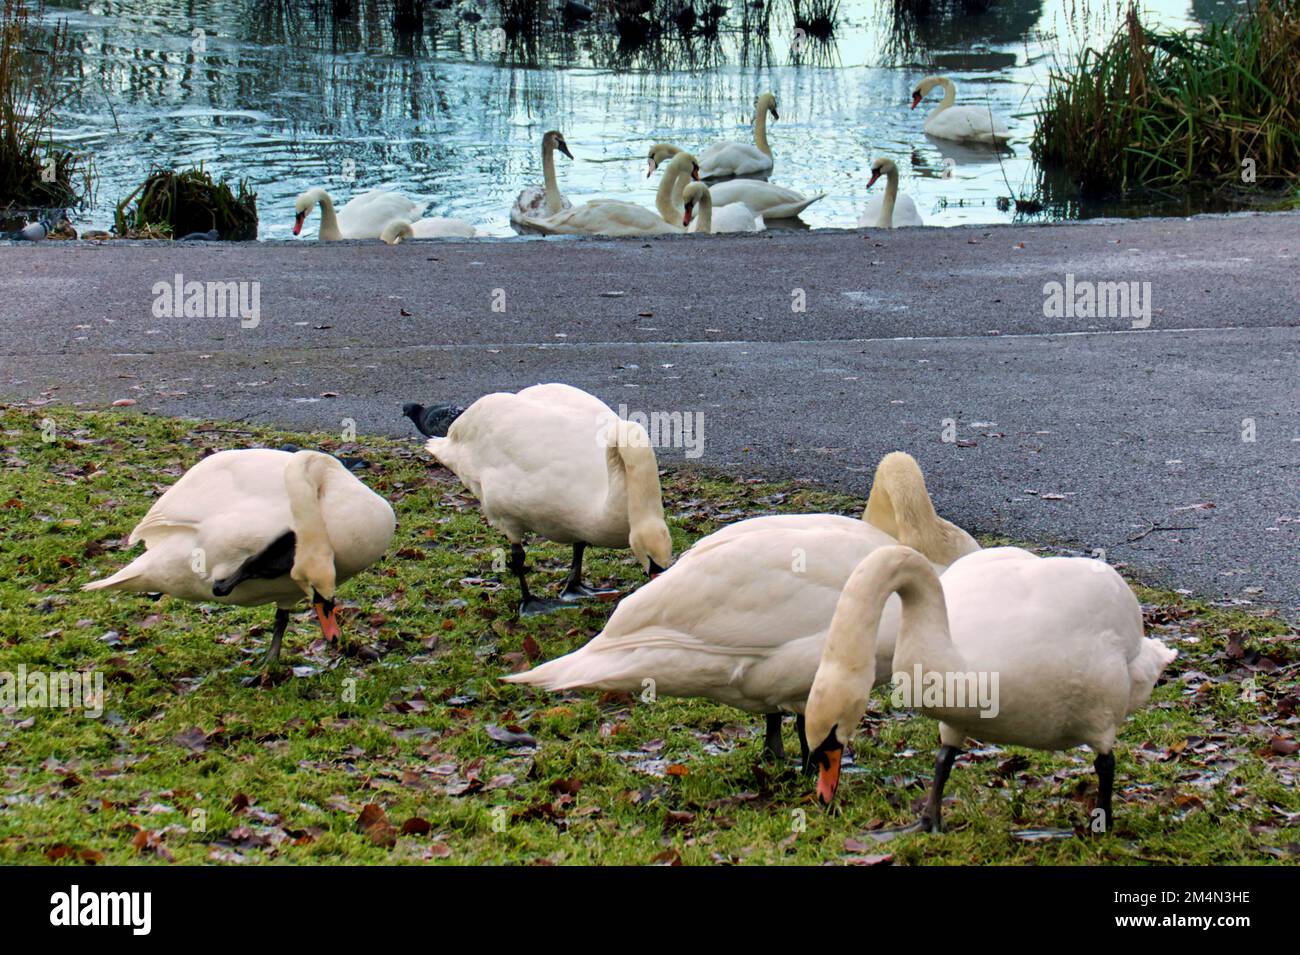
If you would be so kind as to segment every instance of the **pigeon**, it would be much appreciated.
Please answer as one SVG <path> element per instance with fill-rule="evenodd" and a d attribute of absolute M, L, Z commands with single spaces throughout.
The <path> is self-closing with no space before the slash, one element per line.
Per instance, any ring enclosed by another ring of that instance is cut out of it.
<path fill-rule="evenodd" d="M 464 412 L 465 408 L 447 404 L 426 406 L 413 402 L 407 402 L 402 409 L 403 414 L 410 419 L 421 433 L 427 437 L 445 437 L 452 423 Z"/>
<path fill-rule="evenodd" d="M 206 232 L 193 232 L 182 237 L 177 241 L 219 241 L 219 236 L 218 232 L 215 228 Z"/>
<path fill-rule="evenodd" d="M 45 222 L 39 221 L 28 224 L 19 230 L 0 234 L 2 238 L 15 241 L 39 241 L 45 239 L 49 230 Z"/>

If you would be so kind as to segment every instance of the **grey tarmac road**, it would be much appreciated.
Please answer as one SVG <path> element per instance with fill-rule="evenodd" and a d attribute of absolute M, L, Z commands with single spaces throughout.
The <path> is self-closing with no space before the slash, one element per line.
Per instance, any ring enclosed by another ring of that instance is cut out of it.
<path fill-rule="evenodd" d="M 941 513 L 973 531 L 1104 554 L 1148 581 L 1212 598 L 1274 607 L 1300 620 L 1300 467 L 1300 214 L 1274 214 L 1057 225 L 858 232 L 771 232 L 755 236 L 598 240 L 488 240 L 454 243 L 276 243 L 248 244 L 49 243 L 0 246 L 0 400 L 22 402 L 100 406 L 125 397 L 156 413 L 335 430 L 353 418 L 360 433 L 414 434 L 399 410 L 404 400 L 469 402 L 482 393 L 556 380 L 573 383 L 628 411 L 701 413 L 704 452 L 661 448 L 664 466 L 714 469 L 735 475 L 811 479 L 864 495 L 878 456 L 899 447 L 919 458 Z M 183 281 L 259 282 L 256 327 L 242 327 L 238 317 L 169 317 L 159 303 L 179 274 Z M 1045 315 L 1048 283 L 1135 282 L 1150 315 L 1125 316 Z"/>

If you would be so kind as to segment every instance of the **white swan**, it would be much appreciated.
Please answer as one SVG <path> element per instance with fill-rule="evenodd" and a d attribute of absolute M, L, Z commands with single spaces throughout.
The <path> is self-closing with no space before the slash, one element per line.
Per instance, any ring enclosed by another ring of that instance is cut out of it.
<path fill-rule="evenodd" d="M 299 235 L 307 216 L 313 207 L 319 204 L 321 211 L 321 223 L 317 237 L 324 241 L 377 238 L 386 224 L 396 218 L 416 219 L 423 208 L 398 193 L 381 190 L 371 190 L 353 198 L 336 213 L 330 196 L 324 189 L 313 188 L 299 195 L 295 203 L 295 221 L 292 234 Z"/>
<path fill-rule="evenodd" d="M 656 211 L 622 200 L 605 199 L 588 202 L 545 219 L 526 219 L 527 227 L 544 234 L 619 235 L 642 235 L 685 232 L 680 209 L 673 207 L 672 198 L 680 178 L 698 178 L 698 168 L 693 156 L 679 151 L 668 165 L 656 194 Z"/>
<path fill-rule="evenodd" d="M 517 231 L 531 231 L 525 222 L 530 219 L 540 219 L 555 215 L 566 209 L 572 208 L 572 203 L 562 195 L 559 189 L 555 169 L 554 153 L 557 148 L 572 161 L 573 157 L 562 134 L 558 131 L 552 130 L 544 135 L 542 145 L 543 185 L 533 185 L 520 192 L 510 212 L 510 221 Z"/>
<path fill-rule="evenodd" d="M 330 640 L 339 636 L 334 603 L 336 585 L 363 571 L 382 556 L 393 536 L 396 521 L 390 504 L 355 478 L 335 457 L 317 451 L 226 450 L 199 461 L 157 500 L 130 535 L 130 545 L 143 540 L 147 551 L 111 577 L 86 583 L 82 590 L 110 589 L 142 593 L 164 593 L 184 600 L 250 606 L 276 603 L 275 627 L 266 665 L 275 664 L 291 609 L 306 595 L 314 607 L 323 633 Z"/>
<path fill-rule="evenodd" d="M 707 698 L 767 716 L 766 750 L 783 757 L 780 726 L 782 711 L 801 713 L 820 660 L 822 646 L 844 583 L 864 556 L 903 537 L 924 549 L 940 568 L 980 546 L 968 534 L 935 514 L 920 471 L 912 457 L 897 451 L 885 457 L 877 468 L 864 520 L 828 514 L 766 516 L 743 520 L 700 539 L 668 570 L 620 602 L 601 633 L 579 649 L 526 672 L 502 678 L 555 691 L 578 688 L 642 693 L 644 679 L 653 680 L 656 695 Z M 888 671 L 893 649 L 886 624 L 878 648 L 882 671 Z M 891 618 L 897 627 L 897 600 Z"/>
<path fill-rule="evenodd" d="M 689 232 L 718 233 L 763 231 L 765 227 L 761 219 L 742 203 L 735 203 L 713 210 L 709 187 L 704 182 L 690 182 L 683 191 L 684 209 L 683 221 Z M 694 212 L 698 205 L 698 217 Z"/>
<path fill-rule="evenodd" d="M 920 553 L 902 546 L 879 549 L 863 560 L 853 572 L 840 598 L 806 707 L 807 738 L 817 742 L 810 763 L 819 767 L 818 796 L 829 805 L 838 785 L 841 756 L 858 725 L 873 685 L 879 681 L 876 637 L 894 594 L 902 598 L 902 622 L 898 630 L 892 668 L 900 683 L 911 688 L 914 707 L 940 721 L 941 743 L 931 795 L 918 828 L 940 831 L 942 795 L 947 776 L 965 738 L 1053 751 L 1087 744 L 1093 751 L 1100 785 L 1098 804 L 1106 830 L 1110 830 L 1115 740 L 1127 716 L 1146 703 L 1158 677 L 1177 654 L 1158 640 L 1144 638 L 1141 607 L 1124 580 L 1104 562 L 1085 558 L 1041 558 L 1018 548 L 993 548 L 958 560 L 940 580 Z M 927 688 L 952 686 L 952 694 L 931 696 Z M 983 679 L 985 698 L 965 689 L 977 688 Z"/>
<path fill-rule="evenodd" d="M 404 219 L 394 219 L 385 226 L 379 237 L 389 245 L 399 244 L 406 239 L 465 238 L 474 238 L 477 234 L 475 227 L 470 223 L 462 219 L 442 217 L 425 217 L 413 223 Z"/>
<path fill-rule="evenodd" d="M 908 195 L 899 196 L 899 174 L 896 164 L 887 158 L 879 158 L 871 165 L 872 175 L 867 184 L 868 190 L 883 174 L 888 178 L 884 196 L 875 196 L 868 203 L 858 221 L 858 228 L 892 228 L 925 225 L 912 199 Z"/>
<path fill-rule="evenodd" d="M 809 197 L 790 189 L 767 182 L 751 179 L 736 179 L 709 185 L 716 218 L 721 209 L 741 202 L 763 221 L 797 217 L 810 205 L 824 197 L 825 193 Z M 650 148 L 650 175 L 658 165 L 681 153 L 680 148 L 668 143 L 657 143 Z M 674 188 L 672 202 L 675 209 L 682 210 L 684 203 L 682 196 L 686 182 L 679 178 Z"/>
<path fill-rule="evenodd" d="M 410 404 L 403 410 L 430 439 L 425 446 L 431 455 L 454 473 L 477 498 L 488 523 L 506 536 L 511 545 L 510 570 L 517 576 L 521 591 L 520 613 L 527 615 L 557 608 L 556 602 L 534 599 L 527 586 L 523 543 L 529 533 L 573 546 L 573 565 L 560 600 L 570 601 L 597 593 L 581 581 L 583 551 L 587 545 L 631 549 L 643 568 L 653 576 L 671 563 L 672 543 L 664 518 L 656 459 L 644 427 L 621 419 L 604 403 L 587 393 L 565 384 L 542 384 L 516 392 L 484 395 L 463 411 L 452 406 L 424 407 Z"/>
<path fill-rule="evenodd" d="M 729 141 L 711 144 L 699 153 L 700 177 L 710 183 L 724 179 L 745 178 L 766 180 L 773 170 L 773 158 L 766 134 L 766 119 L 769 112 L 774 120 L 779 120 L 775 96 L 770 92 L 764 92 L 756 98 L 753 123 L 754 145 Z"/>
<path fill-rule="evenodd" d="M 976 143 L 997 146 L 1007 141 L 1011 135 L 1006 126 L 985 107 L 969 106 L 954 106 L 956 91 L 953 81 L 945 77 L 931 76 L 922 80 L 912 94 L 912 109 L 916 108 L 927 94 L 937 85 L 944 89 L 943 99 L 925 120 L 923 128 L 927 134 L 938 138 L 967 143 Z"/>

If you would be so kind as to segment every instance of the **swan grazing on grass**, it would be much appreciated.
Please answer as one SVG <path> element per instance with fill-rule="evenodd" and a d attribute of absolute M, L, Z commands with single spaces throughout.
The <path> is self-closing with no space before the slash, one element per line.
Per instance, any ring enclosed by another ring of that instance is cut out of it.
<path fill-rule="evenodd" d="M 742 203 L 732 203 L 714 212 L 709 188 L 704 182 L 690 182 L 683 192 L 684 209 L 683 222 L 690 232 L 719 233 L 764 231 L 762 220 Z M 698 216 L 694 213 L 698 206 Z"/>
<path fill-rule="evenodd" d="M 395 219 L 386 225 L 379 237 L 389 245 L 398 244 L 407 239 L 474 238 L 477 234 L 474 225 L 462 219 L 439 217 L 426 217 L 413 223 L 403 219 Z"/>
<path fill-rule="evenodd" d="M 1000 119 L 994 118 L 988 108 L 973 106 L 954 106 L 956 91 L 953 81 L 945 77 L 930 76 L 922 80 L 912 94 L 912 109 L 916 108 L 930 91 L 937 86 L 943 87 L 944 93 L 942 101 L 928 116 L 923 127 L 926 134 L 938 138 L 967 143 L 973 143 L 997 146 L 1006 142 L 1010 137 L 1010 132 Z"/>
<path fill-rule="evenodd" d="M 520 192 L 510 212 L 510 221 L 517 231 L 532 231 L 525 223 L 530 219 L 542 219 L 556 215 L 564 210 L 572 208 L 571 202 L 560 193 L 556 176 L 554 153 L 556 148 L 572 161 L 573 157 L 562 134 L 552 129 L 544 135 L 542 145 L 543 185 L 531 186 Z"/>
<path fill-rule="evenodd" d="M 923 549 L 940 573 L 947 564 L 980 547 L 969 534 L 935 514 L 919 468 L 910 456 L 894 451 L 878 465 L 864 520 L 829 514 L 765 516 L 737 522 L 699 540 L 668 570 L 620 602 L 602 632 L 581 648 L 526 672 L 502 678 L 555 691 L 579 688 L 642 693 L 650 679 L 657 695 L 707 698 L 767 717 L 766 751 L 782 759 L 781 712 L 802 713 L 841 589 L 858 563 L 871 551 L 906 540 Z M 877 647 L 885 680 L 890 669 L 897 619 L 896 599 Z M 807 756 L 801 715 L 797 720 L 802 753 Z"/>
<path fill-rule="evenodd" d="M 724 208 L 742 203 L 764 221 L 797 217 L 810 205 L 824 197 L 825 193 L 809 197 L 790 189 L 767 182 L 751 179 L 736 179 L 710 185 L 710 195 L 716 218 Z M 650 174 L 662 163 L 681 153 L 680 148 L 668 143 L 656 143 L 650 150 Z M 680 178 L 675 185 L 672 198 L 672 206 L 680 212 L 684 206 L 683 192 L 687 181 Z"/>
<path fill-rule="evenodd" d="M 364 570 L 380 558 L 394 535 L 395 519 L 391 506 L 352 475 L 337 458 L 319 451 L 227 450 L 201 460 L 160 497 L 131 533 L 129 544 L 144 541 L 147 551 L 112 576 L 85 584 L 83 590 L 111 589 L 141 593 L 164 593 L 184 600 L 251 606 L 276 603 L 275 626 L 266 666 L 276 663 L 291 610 L 306 596 L 314 606 L 323 635 L 332 640 L 340 636 L 335 614 L 335 586 Z"/>
<path fill-rule="evenodd" d="M 711 184 L 726 179 L 739 178 L 767 180 L 773 170 L 773 159 L 766 133 L 766 120 L 769 112 L 774 120 L 779 120 L 775 96 L 770 92 L 764 92 L 756 98 L 753 123 L 754 145 L 729 141 L 711 144 L 699 153 L 700 178 Z"/>
<path fill-rule="evenodd" d="M 605 199 L 588 202 L 545 219 L 528 219 L 524 222 L 530 229 L 547 234 L 612 235 L 642 235 L 685 232 L 680 207 L 674 207 L 672 200 L 676 189 L 685 185 L 678 180 L 698 178 L 698 166 L 690 153 L 678 152 L 669 163 L 656 195 L 656 211 L 622 200 Z"/>
<path fill-rule="evenodd" d="M 924 225 L 923 221 L 912 199 L 908 195 L 899 196 L 899 174 L 896 164 L 887 158 L 879 158 L 871 165 L 872 175 L 867 184 L 868 190 L 883 174 L 888 178 L 884 196 L 875 196 L 866 206 L 858 221 L 858 228 L 891 228 Z"/>
<path fill-rule="evenodd" d="M 598 398 L 565 384 L 543 384 L 514 393 L 493 393 L 480 398 L 465 410 L 447 405 L 428 407 L 409 402 L 402 410 L 427 437 L 428 453 L 453 472 L 476 497 L 489 524 L 506 535 L 512 547 L 508 567 L 518 579 L 521 592 L 520 613 L 524 616 L 556 609 L 564 604 L 535 598 L 527 587 L 524 542 L 529 533 L 573 546 L 573 563 L 560 600 L 564 603 L 599 594 L 581 581 L 584 547 L 630 548 L 643 568 L 654 576 L 671 562 L 672 541 L 664 518 L 656 458 L 643 427 L 621 419 Z"/>
<path fill-rule="evenodd" d="M 317 204 L 321 210 L 321 222 L 317 237 L 324 241 L 379 238 L 385 225 L 395 219 L 417 219 L 423 208 L 398 193 L 380 190 L 371 190 L 353 198 L 336 213 L 331 197 L 324 189 L 314 188 L 299 195 L 294 206 L 296 211 L 293 234 L 299 235 L 307 216 Z"/>
<path fill-rule="evenodd" d="M 993 548 L 958 560 L 940 580 L 922 554 L 903 546 L 875 550 L 855 568 L 838 602 L 806 708 L 806 733 L 816 744 L 810 762 L 819 769 L 818 797 L 829 805 L 838 786 L 841 757 L 862 716 L 872 687 L 880 681 L 877 639 L 895 593 L 903 602 L 891 668 L 919 711 L 940 721 L 941 746 L 929 800 L 917 829 L 940 832 L 942 793 L 954 760 L 967 736 L 990 742 L 1056 751 L 1087 744 L 1096 755 L 1101 817 L 1096 828 L 1111 829 L 1115 739 L 1127 716 L 1146 703 L 1158 678 L 1177 653 L 1157 640 L 1144 638 L 1142 610 L 1125 581 L 1104 562 L 1085 558 L 1040 558 L 1019 548 Z M 931 694 L 932 687 L 962 687 L 962 693 Z M 986 684 L 989 694 L 965 691 L 973 682 Z"/>

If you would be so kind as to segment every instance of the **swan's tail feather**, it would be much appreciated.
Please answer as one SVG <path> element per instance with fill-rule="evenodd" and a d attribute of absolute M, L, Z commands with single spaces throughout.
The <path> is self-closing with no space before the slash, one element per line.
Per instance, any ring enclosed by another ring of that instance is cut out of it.
<path fill-rule="evenodd" d="M 138 566 L 140 560 L 147 555 L 142 556 L 109 577 L 88 582 L 82 585 L 81 590 L 88 591 L 111 589 L 140 592 L 144 592 L 146 588 L 142 585 L 131 585 L 143 577 L 143 569 Z"/>
<path fill-rule="evenodd" d="M 526 671 L 501 677 L 504 682 L 532 685 L 550 691 L 558 691 L 583 687 L 602 688 L 611 678 L 616 679 L 613 675 L 606 673 L 592 674 L 582 651 L 576 651 Z"/>
<path fill-rule="evenodd" d="M 1144 638 L 1138 653 L 1129 664 L 1129 672 L 1131 684 L 1128 712 L 1131 713 L 1143 706 L 1148 700 L 1157 681 L 1164 670 L 1177 656 L 1177 651 L 1170 648 L 1157 639 Z"/>
<path fill-rule="evenodd" d="M 450 427 L 466 409 L 457 405 L 443 404 L 427 406 L 413 402 L 409 402 L 403 405 L 403 414 L 411 420 L 422 434 L 430 438 L 445 438 Z"/>
<path fill-rule="evenodd" d="M 809 198 L 793 207 L 793 211 L 786 217 L 790 218 L 797 217 L 811 205 L 816 202 L 825 197 L 826 193 L 822 193 Z"/>

